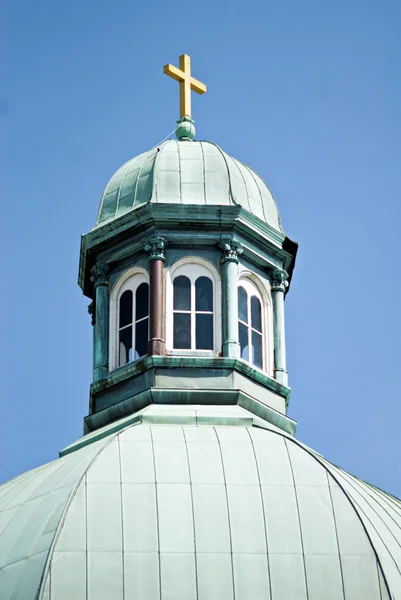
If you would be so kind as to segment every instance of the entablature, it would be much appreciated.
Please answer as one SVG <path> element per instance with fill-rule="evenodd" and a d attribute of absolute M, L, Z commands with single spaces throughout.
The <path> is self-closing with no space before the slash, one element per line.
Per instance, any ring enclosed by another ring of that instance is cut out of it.
<path fill-rule="evenodd" d="M 165 238 L 169 244 L 169 249 L 179 248 L 190 250 L 203 248 L 220 252 L 218 245 L 222 242 L 235 239 L 243 246 L 243 258 L 265 270 L 284 269 L 288 273 L 290 282 L 298 245 L 243 209 L 236 206 L 204 206 L 156 204 L 149 204 L 139 208 L 88 233 L 81 238 L 80 268 L 78 282 L 85 295 L 92 298 L 93 288 L 89 273 L 94 265 L 100 261 L 108 263 L 113 270 L 115 264 L 129 259 L 135 260 L 145 253 L 145 244 L 148 238 L 156 235 Z"/>

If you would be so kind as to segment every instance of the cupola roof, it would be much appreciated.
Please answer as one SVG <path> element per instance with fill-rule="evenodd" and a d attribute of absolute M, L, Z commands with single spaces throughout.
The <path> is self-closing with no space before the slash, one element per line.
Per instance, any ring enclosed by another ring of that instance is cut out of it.
<path fill-rule="evenodd" d="M 96 228 L 148 203 L 183 204 L 191 205 L 240 206 L 276 230 L 283 233 L 277 205 L 265 182 L 250 168 L 227 154 L 215 144 L 207 141 L 184 141 L 168 140 L 157 147 L 130 160 L 117 170 L 108 183 L 103 194 L 95 227 Z"/>

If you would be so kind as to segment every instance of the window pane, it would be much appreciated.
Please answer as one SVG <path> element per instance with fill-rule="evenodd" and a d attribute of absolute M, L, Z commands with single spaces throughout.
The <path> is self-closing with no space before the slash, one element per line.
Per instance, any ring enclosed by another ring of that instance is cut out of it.
<path fill-rule="evenodd" d="M 173 347 L 176 349 L 191 349 L 191 315 L 188 313 L 175 313 L 174 318 Z"/>
<path fill-rule="evenodd" d="M 257 331 L 262 332 L 261 309 L 261 305 L 259 300 L 256 296 L 252 296 L 251 299 L 251 323 L 253 328 L 259 330 Z"/>
<path fill-rule="evenodd" d="M 238 318 L 243 321 L 247 323 L 248 323 L 248 313 L 247 298 L 247 294 L 246 290 L 242 287 L 238 287 Z"/>
<path fill-rule="evenodd" d="M 187 277 L 183 276 L 179 276 L 174 279 L 173 285 L 174 293 L 173 308 L 176 310 L 191 310 L 191 298 L 190 281 Z"/>
<path fill-rule="evenodd" d="M 252 364 L 258 368 L 262 368 L 262 335 L 252 330 Z"/>
<path fill-rule="evenodd" d="M 248 334 L 248 327 L 241 323 L 239 323 L 239 336 L 240 350 L 240 354 L 241 358 L 247 361 L 249 361 L 249 357 Z"/>
<path fill-rule="evenodd" d="M 195 283 L 195 295 L 196 299 L 195 306 L 196 311 L 208 311 L 213 312 L 213 285 L 211 279 L 207 277 L 203 276 L 197 279 Z"/>
<path fill-rule="evenodd" d="M 148 323 L 150 319 L 146 318 L 136 324 L 135 333 L 135 360 L 147 354 L 148 334 Z"/>
<path fill-rule="evenodd" d="M 129 326 L 119 332 L 119 366 L 125 365 L 132 360 L 132 326 Z"/>
<path fill-rule="evenodd" d="M 196 349 L 204 349 L 213 350 L 213 314 L 196 314 Z"/>
<path fill-rule="evenodd" d="M 127 289 L 120 297 L 119 312 L 119 326 L 120 328 L 132 323 L 133 296 L 132 291 Z"/>
<path fill-rule="evenodd" d="M 149 312 L 149 286 L 147 283 L 143 283 L 139 285 L 136 291 L 136 321 L 146 316 L 148 316 Z"/>

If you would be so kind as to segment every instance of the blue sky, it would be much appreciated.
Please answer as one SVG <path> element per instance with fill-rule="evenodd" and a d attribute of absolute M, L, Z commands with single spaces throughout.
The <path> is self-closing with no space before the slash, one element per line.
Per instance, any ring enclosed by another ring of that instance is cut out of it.
<path fill-rule="evenodd" d="M 68 2 L 9 0 L 3 12 L 3 94 L 0 99 L 5 143 L 2 151 L 3 327 L 1 449 L 0 482 L 57 457 L 57 452 L 82 434 L 82 417 L 87 414 L 92 354 L 88 301 L 77 286 L 80 235 L 93 227 L 102 191 L 114 171 L 126 160 L 154 146 L 173 130 L 178 113 L 178 85 L 161 72 L 165 62 L 177 64 L 180 53 L 191 54 L 194 76 L 208 84 L 208 94 L 192 98 L 198 138 L 210 140 L 255 169 L 266 181 L 276 198 L 287 234 L 301 244 L 291 290 L 286 302 L 288 361 L 292 394 L 289 415 L 299 422 L 297 438 L 322 453 L 326 458 L 361 477 L 401 497 L 401 444 L 398 425 L 401 418 L 401 257 L 400 242 L 401 105 L 400 48 L 401 4 L 395 0 L 284 1 L 196 2 L 72 1 Z"/>

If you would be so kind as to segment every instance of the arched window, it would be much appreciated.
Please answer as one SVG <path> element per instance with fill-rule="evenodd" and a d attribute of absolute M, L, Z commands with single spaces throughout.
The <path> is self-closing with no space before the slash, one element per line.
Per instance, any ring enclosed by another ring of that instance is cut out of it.
<path fill-rule="evenodd" d="M 259 368 L 262 369 L 264 364 L 264 339 L 262 307 L 261 297 L 256 288 L 249 280 L 244 280 L 239 282 L 238 293 L 238 323 L 239 333 L 240 355 L 242 359 Z"/>
<path fill-rule="evenodd" d="M 173 281 L 173 311 L 174 315 L 173 328 L 173 349 L 196 349 L 213 350 L 214 344 L 213 311 L 213 283 L 210 277 L 202 276 L 192 280 L 184 275 L 178 275 Z"/>
<path fill-rule="evenodd" d="M 181 262 L 172 268 L 170 283 L 167 289 L 167 346 L 172 351 L 215 351 L 218 346 L 218 336 L 216 330 L 218 326 L 216 311 L 217 275 L 199 262 Z"/>
<path fill-rule="evenodd" d="M 149 335 L 149 286 L 146 273 L 139 272 L 130 276 L 126 274 L 122 281 L 117 283 L 112 292 L 111 299 L 110 330 L 110 370 L 123 366 L 146 355 Z"/>
<path fill-rule="evenodd" d="M 146 283 L 142 283 L 136 288 L 135 295 L 131 289 L 125 290 L 120 297 L 119 306 L 119 347 L 118 366 L 122 366 L 147 354 L 147 348 L 149 325 L 149 285 Z"/>

